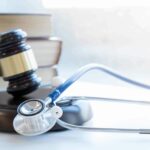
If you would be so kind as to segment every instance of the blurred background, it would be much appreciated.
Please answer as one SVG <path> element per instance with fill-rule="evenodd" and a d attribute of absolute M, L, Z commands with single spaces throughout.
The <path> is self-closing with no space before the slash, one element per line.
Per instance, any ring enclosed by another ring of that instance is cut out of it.
<path fill-rule="evenodd" d="M 1 5 L 0 13 L 33 13 L 37 14 L 42 13 L 48 13 L 52 15 L 52 31 L 51 35 L 57 36 L 61 38 L 63 42 L 61 56 L 59 62 L 59 73 L 62 77 L 66 78 L 74 72 L 77 68 L 89 63 L 100 63 L 108 66 L 117 70 L 123 74 L 140 81 L 150 84 L 150 23 L 150 2 L 147 0 L 104 0 L 54 0 L 28 0 L 24 1 L 14 0 L 0 0 L 0 7 Z M 93 72 L 88 75 L 88 80 L 91 81 L 97 82 L 97 79 L 100 83 L 109 84 L 122 84 L 122 83 L 113 78 L 109 77 L 102 73 Z M 86 76 L 84 80 L 87 80 Z"/>

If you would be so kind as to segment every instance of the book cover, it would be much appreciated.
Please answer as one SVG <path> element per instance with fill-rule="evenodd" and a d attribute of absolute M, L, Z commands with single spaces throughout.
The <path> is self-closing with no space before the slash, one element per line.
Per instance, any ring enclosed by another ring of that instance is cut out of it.
<path fill-rule="evenodd" d="M 62 42 L 61 39 L 60 39 L 56 37 L 52 37 L 49 39 L 33 38 L 28 37 L 27 42 L 31 47 L 33 51 L 38 64 L 38 66 L 52 66 L 58 64 L 60 58 L 62 46 Z"/>
<path fill-rule="evenodd" d="M 49 14 L 0 14 L 0 32 L 6 32 L 6 31 L 14 29 L 19 28 L 23 29 L 26 33 L 27 31 L 28 36 L 33 37 L 49 37 L 51 34 L 51 15 Z"/>

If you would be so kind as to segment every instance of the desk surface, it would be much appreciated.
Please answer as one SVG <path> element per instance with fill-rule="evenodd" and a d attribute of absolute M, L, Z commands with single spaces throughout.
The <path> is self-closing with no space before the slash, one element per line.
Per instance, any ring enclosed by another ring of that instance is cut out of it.
<path fill-rule="evenodd" d="M 109 149 L 114 150 L 120 150 L 134 149 L 138 150 L 149 149 L 150 143 L 150 135 L 129 134 L 124 134 L 96 133 L 78 133 L 74 131 L 66 131 L 64 132 L 50 133 L 42 135 L 35 137 L 25 137 L 17 135 L 7 134 L 0 133 L 0 147 L 5 149 L 6 150 L 13 150 L 11 149 L 20 150 L 24 150 L 31 149 L 42 150 L 40 149 L 47 150 L 53 149 L 56 150 L 64 150 L 68 149 L 75 150 L 79 149 L 86 150 L 98 150 L 102 149 L 109 150 Z"/>
<path fill-rule="evenodd" d="M 47 133 L 39 136 L 33 137 L 26 137 L 15 134 L 5 133 L 0 133 L 0 147 L 6 150 L 12 149 L 19 150 L 25 150 L 29 149 L 42 150 L 40 149 L 48 150 L 52 149 L 61 150 L 68 149 L 75 150 L 79 149 L 86 150 L 98 150 L 102 149 L 109 150 L 107 149 L 116 150 L 120 150 L 134 149 L 138 150 L 143 149 L 149 149 L 150 143 L 150 135 L 132 134 L 124 133 L 109 133 L 83 132 L 75 131 L 67 130 L 69 131 L 55 132 Z M 81 95 L 111 97 L 118 98 L 122 97 L 125 98 L 129 98 L 141 100 L 150 100 L 150 91 L 142 90 L 134 88 L 123 88 L 104 85 L 97 85 L 86 83 L 77 83 L 68 90 L 62 95 Z M 140 111 L 138 114 L 132 114 L 129 120 L 127 116 L 131 114 L 131 110 L 129 107 L 129 111 L 120 115 L 121 120 L 117 122 L 117 125 L 128 125 L 132 121 L 134 126 L 138 127 L 137 117 L 141 117 Z M 100 118 L 102 115 L 102 121 L 98 120 L 99 124 L 105 125 L 109 126 L 112 122 L 111 126 L 116 125 L 112 119 L 114 115 L 110 116 L 106 113 L 100 112 L 99 114 Z M 146 127 L 150 126 L 150 118 L 148 114 L 150 109 L 146 111 L 142 110 L 144 118 L 141 120 L 139 120 L 140 126 Z M 119 111 L 127 106 L 122 106 L 114 108 Z M 105 123 L 103 119 L 107 117 L 111 117 Z M 109 107 L 108 113 L 110 114 L 111 109 L 115 109 Z M 135 112 L 137 112 L 138 107 L 135 107 Z M 126 124 L 122 124 L 123 120 L 126 121 Z M 131 117 L 135 117 L 133 121 Z M 119 112 L 114 112 L 115 115 Z M 75 86 L 79 86 L 76 89 Z"/>

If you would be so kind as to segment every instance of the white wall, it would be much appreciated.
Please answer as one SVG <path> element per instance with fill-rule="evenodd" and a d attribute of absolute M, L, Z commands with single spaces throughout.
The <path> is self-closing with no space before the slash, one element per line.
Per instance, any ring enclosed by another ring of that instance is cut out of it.
<path fill-rule="evenodd" d="M 33 13 L 46 11 L 45 10 L 44 8 L 41 0 L 0 0 L 0 13 L 10 13 L 8 12 L 13 13 L 17 12 L 22 13 L 31 12 Z"/>
<path fill-rule="evenodd" d="M 53 21 L 54 35 L 57 35 L 63 38 L 64 44 L 63 54 L 62 61 L 62 66 L 67 66 L 72 70 L 74 70 L 73 65 L 76 68 L 82 65 L 92 62 L 96 62 L 104 64 L 114 68 L 132 77 L 143 81 L 150 82 L 150 25 L 150 9 L 141 7 L 137 8 L 131 7 L 120 8 L 114 7 L 116 8 L 101 8 L 97 9 L 91 8 L 84 8 L 60 9 L 62 8 L 49 10 L 53 15 Z"/>

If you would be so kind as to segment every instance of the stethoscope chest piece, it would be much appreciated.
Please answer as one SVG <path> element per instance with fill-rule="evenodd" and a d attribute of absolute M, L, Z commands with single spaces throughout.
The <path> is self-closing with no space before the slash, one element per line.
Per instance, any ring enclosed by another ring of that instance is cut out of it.
<path fill-rule="evenodd" d="M 26 101 L 19 106 L 18 109 L 18 114 L 15 118 L 13 122 L 13 125 L 16 132 L 23 135 L 29 136 L 38 135 L 43 133 L 51 129 L 56 123 L 57 119 L 61 117 L 63 113 L 62 109 L 58 106 L 55 105 L 50 108 L 48 108 L 45 104 L 43 100 L 36 99 L 38 100 L 30 100 Z"/>

